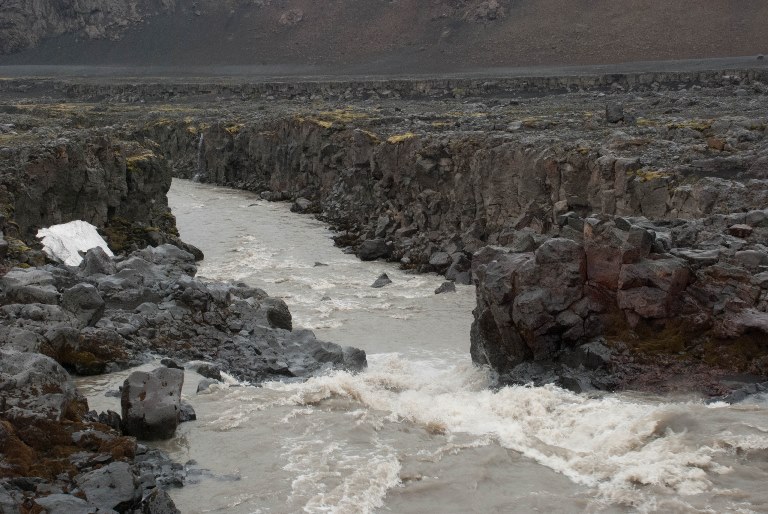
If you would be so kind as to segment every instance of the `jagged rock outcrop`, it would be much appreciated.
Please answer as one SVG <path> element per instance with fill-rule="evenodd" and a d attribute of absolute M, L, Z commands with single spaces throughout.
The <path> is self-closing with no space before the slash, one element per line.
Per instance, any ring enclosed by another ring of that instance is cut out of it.
<path fill-rule="evenodd" d="M 716 370 L 768 376 L 768 283 L 768 211 L 760 210 L 689 221 L 651 222 L 646 219 L 599 216 L 561 219 L 564 228 L 579 224 L 583 231 L 563 230 L 564 237 L 538 237 L 532 248 L 523 251 L 502 247 L 485 247 L 472 260 L 477 286 L 477 303 L 472 331 L 472 355 L 474 362 L 490 365 L 502 374 L 502 379 L 513 382 L 532 380 L 529 361 L 551 367 L 554 362 L 567 371 L 574 350 L 600 338 L 641 365 L 671 357 L 681 362 L 703 362 Z M 585 385 L 618 387 L 638 379 L 639 372 L 616 355 L 603 361 L 599 367 L 613 372 L 614 382 L 607 385 L 600 376 L 597 383 Z M 734 226 L 741 237 L 732 235 Z"/>
<path fill-rule="evenodd" d="M 0 154 L 0 226 L 9 245 L 6 257 L 21 263 L 41 264 L 45 261 L 39 250 L 29 251 L 39 247 L 35 236 L 40 228 L 76 220 L 84 220 L 101 229 L 112 249 L 118 252 L 130 251 L 151 244 L 156 245 L 172 241 L 184 247 L 179 240 L 174 218 L 168 207 L 166 195 L 171 183 L 171 172 L 165 160 L 154 155 L 151 151 L 132 143 L 121 143 L 110 137 L 87 133 L 47 141 L 25 142 L 23 138 L 11 138 Z"/>
<path fill-rule="evenodd" d="M 205 359 L 241 379 L 253 382 L 282 377 L 303 377 L 330 368 L 362 369 L 365 365 L 354 350 L 318 340 L 309 330 L 292 330 L 291 314 L 282 300 L 271 298 L 263 291 L 245 285 L 203 281 L 194 277 L 196 269 L 194 256 L 172 245 L 162 245 L 155 248 L 150 247 L 115 260 L 110 274 L 107 265 L 96 271 L 89 264 L 104 254 L 99 249 L 89 250 L 80 268 L 51 265 L 36 269 L 13 269 L 0 282 L 4 295 L 0 298 L 0 338 L 6 346 L 20 350 L 45 353 L 73 372 L 89 376 L 142 363 L 149 351 L 185 360 Z"/>

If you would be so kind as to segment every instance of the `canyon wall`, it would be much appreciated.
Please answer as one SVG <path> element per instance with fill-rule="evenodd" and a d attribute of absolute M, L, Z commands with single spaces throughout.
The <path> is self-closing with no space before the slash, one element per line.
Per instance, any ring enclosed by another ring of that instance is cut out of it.
<path fill-rule="evenodd" d="M 129 251 L 150 244 L 178 241 L 175 220 L 168 207 L 166 195 L 171 183 L 171 171 L 166 161 L 143 147 L 98 134 L 80 134 L 75 137 L 33 141 L 9 135 L 0 157 L 0 203 L 6 255 L 15 261 L 28 264 L 42 264 L 44 256 L 36 249 L 36 234 L 40 228 L 75 220 L 84 220 L 100 228 L 114 251 Z"/>
<path fill-rule="evenodd" d="M 0 93 L 25 95 L 34 94 L 45 94 L 77 101 L 102 101 L 127 103 L 179 101 L 185 99 L 197 99 L 204 101 L 227 99 L 272 101 L 282 99 L 301 101 L 318 100 L 335 100 L 348 101 L 388 99 L 422 99 L 537 96 L 586 90 L 611 91 L 656 91 L 668 88 L 681 89 L 693 86 L 706 87 L 721 87 L 753 82 L 768 82 L 768 69 L 757 61 L 754 67 L 723 70 L 677 71 L 673 70 L 623 73 L 592 73 L 481 78 L 463 77 L 444 78 L 428 77 L 421 79 L 408 78 L 321 80 L 274 80 L 252 81 L 235 77 L 223 79 L 195 79 L 187 81 L 172 79 L 144 79 L 140 81 L 117 79 L 95 80 L 11 78 L 0 82 Z"/>
<path fill-rule="evenodd" d="M 537 117 L 501 130 L 399 132 L 380 134 L 380 120 L 364 121 L 344 110 L 303 115 L 272 117 L 245 123 L 217 123 L 207 126 L 160 124 L 146 128 L 142 135 L 158 143 L 181 176 L 254 191 L 271 200 L 293 200 L 295 211 L 318 214 L 338 230 L 337 243 L 353 246 L 362 259 L 386 258 L 418 270 L 444 273 L 448 279 L 477 285 L 478 302 L 472 332 L 472 356 L 476 363 L 492 365 L 509 383 L 554 380 L 573 389 L 636 387 L 649 375 L 648 361 L 674 366 L 687 361 L 684 373 L 703 374 L 705 368 L 768 375 L 765 341 L 768 333 L 767 246 L 768 152 L 763 144 L 767 120 L 723 116 L 716 120 L 688 120 L 661 124 L 637 139 L 647 120 L 597 139 Z M 596 359 L 600 370 L 583 377 L 570 371 Z M 597 359 L 588 345 L 597 341 L 613 357 Z"/>

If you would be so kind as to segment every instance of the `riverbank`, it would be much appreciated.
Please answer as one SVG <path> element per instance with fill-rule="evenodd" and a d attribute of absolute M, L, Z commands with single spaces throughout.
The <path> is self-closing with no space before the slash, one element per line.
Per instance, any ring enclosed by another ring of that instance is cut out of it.
<path fill-rule="evenodd" d="M 5 108 L 8 169 L 17 169 L 23 156 L 51 145 L 40 167 L 56 170 L 58 154 L 78 156 L 77 149 L 47 143 L 50 126 L 69 127 L 87 149 L 104 138 L 122 154 L 125 186 L 104 194 L 106 203 L 117 203 L 94 221 L 118 249 L 177 241 L 161 197 L 171 175 L 255 191 L 270 200 L 292 200 L 296 211 L 317 214 L 339 232 L 337 242 L 366 259 L 385 258 L 422 272 L 435 270 L 460 283 L 474 282 L 473 255 L 486 246 L 507 247 L 506 253 L 530 254 L 554 236 L 585 245 L 584 274 L 576 273 L 573 299 L 515 307 L 518 292 L 494 297 L 497 282 L 481 281 L 472 355 L 505 375 L 528 381 L 530 372 L 508 374 L 517 365 L 531 361 L 545 365 L 533 374 L 565 385 L 574 381 L 557 371 L 570 349 L 596 340 L 614 356 L 600 359 L 619 380 L 577 379 L 578 387 L 648 387 L 662 392 L 668 385 L 656 377 L 673 376 L 677 361 L 699 378 L 687 386 L 713 394 L 726 392 L 718 377 L 747 372 L 760 381 L 765 295 L 760 277 L 766 265 L 763 219 L 766 202 L 765 83 L 760 67 L 733 72 L 709 71 L 577 76 L 573 85 L 564 77 L 385 81 L 209 84 L 123 84 L 76 80 L 62 89 L 59 81 L 41 82 L 41 88 L 62 97 L 33 102 L 34 92 L 15 79 L 4 83 L 4 95 L 33 95 Z M 130 186 L 144 192 L 154 210 L 143 212 L 120 202 Z M 20 217 L 28 246 L 32 228 L 55 216 Z M 603 250 L 620 254 L 604 262 L 592 258 Z M 660 332 L 651 346 L 632 342 Z M 163 177 L 155 191 L 141 181 Z M 733 292 L 720 299 L 715 290 L 721 286 Z M 599 236 L 584 231 L 603 223 Z M 647 278 L 663 267 L 664 279 Z M 27 208 L 9 201 L 7 211 Z M 692 337 L 678 337 L 683 324 Z M 518 307 L 530 321 L 520 323 Z M 528 293 L 552 294 L 546 287 Z M 30 191 L 34 199 L 50 192 Z"/>
<path fill-rule="evenodd" d="M 293 211 L 316 215 L 337 230 L 336 242 L 362 259 L 397 261 L 405 270 L 440 273 L 456 283 L 478 286 L 471 354 L 475 363 L 491 365 L 500 377 L 496 384 L 553 384 L 579 391 L 597 389 L 689 393 L 740 400 L 765 380 L 768 249 L 764 246 L 768 203 L 765 101 L 768 90 L 761 77 L 748 70 L 732 74 L 666 75 L 667 80 L 622 76 L 579 79 L 579 91 L 568 92 L 568 82 L 553 78 L 532 82 L 534 91 L 476 80 L 460 84 L 407 81 L 393 91 L 392 84 L 275 85 L 203 90 L 196 86 L 141 86 L 78 84 L 47 89 L 43 98 L 17 81 L 4 82 L 2 97 L 10 101 L 0 109 L 0 201 L 4 238 L 0 248 L 7 273 L 3 283 L 3 328 L 13 344 L 37 351 L 50 347 L 60 365 L 39 356 L 36 362 L 56 369 L 54 424 L 86 423 L 84 406 L 57 365 L 82 373 L 98 373 L 139 363 L 148 350 L 185 360 L 204 358 L 249 381 L 279 377 L 302 378 L 336 366 L 360 369 L 362 354 L 317 340 L 309 331 L 288 331 L 292 320 L 284 303 L 244 284 L 210 284 L 194 278 L 196 249 L 180 240 L 166 197 L 172 175 L 249 190 L 267 201 L 291 201 Z M 120 257 L 114 262 L 90 256 L 99 269 L 73 269 L 47 264 L 34 233 L 47 225 L 81 218 L 94 223 Z M 19 426 L 7 430 L 5 453 L 24 454 L 13 477 L 38 473 L 24 464 L 36 455 L 18 444 Z M 16 499 L 50 494 L 50 481 L 38 487 L 13 485 Z M 23 388 L 9 385 L 4 406 L 28 401 Z M 75 469 L 67 466 L 68 476 L 55 486 L 68 493 Z M 64 460 L 77 451 L 66 442 L 45 449 L 66 448 Z M 132 463 L 130 451 L 107 459 Z"/>

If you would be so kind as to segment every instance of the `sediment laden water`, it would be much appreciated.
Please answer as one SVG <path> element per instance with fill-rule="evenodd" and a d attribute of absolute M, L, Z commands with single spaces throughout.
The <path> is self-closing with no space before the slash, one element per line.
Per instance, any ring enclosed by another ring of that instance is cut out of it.
<path fill-rule="evenodd" d="M 187 370 L 184 393 L 196 409 L 199 421 L 181 425 L 176 439 L 162 445 L 180 462 L 192 459 L 208 471 L 194 471 L 186 487 L 171 492 L 182 512 L 339 512 L 453 513 L 476 512 L 768 512 L 768 402 L 760 398 L 742 406 L 708 405 L 696 398 L 662 398 L 628 394 L 592 396 L 574 394 L 554 387 L 490 389 L 489 373 L 470 364 L 468 334 L 474 298 L 472 287 L 460 287 L 456 294 L 433 295 L 442 278 L 431 275 L 408 275 L 385 263 L 363 263 L 333 247 L 328 230 L 313 218 L 291 214 L 287 205 L 266 203 L 251 194 L 176 180 L 169 197 L 183 238 L 201 247 L 207 256 L 199 271 L 205 277 L 244 281 L 285 299 L 294 314 L 294 325 L 313 328 L 321 338 L 366 349 L 370 368 L 359 375 L 339 372 L 300 383 L 268 383 L 259 388 L 231 382 L 196 396 L 197 374 Z M 116 408 L 118 400 L 103 396 L 128 374 L 124 373 L 81 381 L 94 409 Z M 369 286 L 381 272 L 387 272 L 394 283 L 380 290 Z"/>

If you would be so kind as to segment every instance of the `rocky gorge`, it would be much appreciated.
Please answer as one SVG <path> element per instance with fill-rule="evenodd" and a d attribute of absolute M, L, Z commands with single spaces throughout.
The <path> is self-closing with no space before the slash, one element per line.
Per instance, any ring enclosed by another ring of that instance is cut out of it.
<path fill-rule="evenodd" d="M 378 94 L 355 98 L 344 86 L 296 97 L 291 87 L 245 98 L 237 92 L 213 98 L 196 89 L 168 98 L 142 97 L 142 90 L 78 97 L 75 89 L 35 98 L 13 83 L 3 85 L 8 101 L 0 110 L 0 173 L 5 274 L 2 279 L 2 398 L 3 508 L 33 513 L 56 505 L 161 513 L 167 499 L 151 481 L 143 481 L 142 459 L 150 450 L 122 434 L 125 428 L 109 414 L 88 413 L 66 372 L 87 375 L 132 367 L 156 355 L 182 362 L 202 360 L 251 384 L 274 378 L 296 380 L 330 369 L 362 370 L 365 353 L 318 340 L 311 331 L 294 329 L 286 303 L 248 285 L 205 281 L 194 277 L 201 252 L 179 240 L 165 197 L 172 175 L 255 191 L 268 200 L 291 201 L 296 212 L 316 215 L 337 229 L 337 243 L 364 259 L 389 259 L 415 271 L 443 273 L 448 280 L 478 287 L 471 336 L 472 359 L 497 371 L 500 383 L 554 383 L 577 391 L 635 389 L 661 392 L 683 390 L 717 396 L 767 378 L 768 211 L 767 78 L 763 71 L 709 74 L 706 81 L 680 75 L 667 82 L 602 78 L 575 91 L 485 93 L 457 88 L 393 99 Z M 78 268 L 47 262 L 35 237 L 38 228 L 75 219 L 85 219 L 99 228 L 118 258 L 91 249 Z M 125 495 L 107 506 L 87 483 L 114 480 Z"/>
<path fill-rule="evenodd" d="M 389 258 L 415 270 L 444 273 L 449 280 L 478 285 L 478 301 L 472 333 L 472 359 L 497 369 L 505 383 L 556 382 L 576 389 L 603 388 L 693 389 L 715 394 L 730 390 L 719 379 L 739 372 L 765 378 L 766 298 L 765 294 L 767 177 L 765 85 L 753 76 L 721 76 L 719 84 L 636 85 L 630 93 L 621 93 L 629 79 L 617 81 L 609 94 L 596 91 L 523 100 L 487 98 L 414 104 L 410 113 L 382 105 L 367 109 L 356 106 L 221 124 L 201 128 L 150 127 L 147 137 L 160 143 L 179 175 L 260 192 L 266 199 L 294 200 L 295 211 L 316 213 L 339 230 L 338 243 L 353 248 L 361 259 Z M 680 368 L 692 379 L 686 386 L 669 383 Z M 584 356 L 582 344 L 598 345 Z M 588 361 L 595 372 L 579 372 Z"/>

